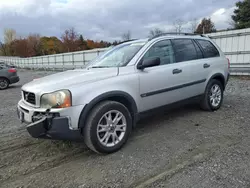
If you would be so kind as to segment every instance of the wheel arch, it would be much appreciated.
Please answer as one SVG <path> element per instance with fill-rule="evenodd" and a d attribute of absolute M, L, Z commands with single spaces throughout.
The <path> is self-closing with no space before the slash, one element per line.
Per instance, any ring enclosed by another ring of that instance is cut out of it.
<path fill-rule="evenodd" d="M 122 103 L 123 105 L 127 107 L 130 112 L 133 119 L 133 128 L 135 125 L 137 113 L 138 111 L 137 106 L 135 101 L 131 95 L 123 91 L 110 91 L 112 92 L 107 92 L 100 95 L 96 97 L 87 104 L 82 111 L 79 118 L 78 124 L 78 128 L 80 129 L 84 127 L 86 123 L 87 118 L 89 114 L 94 107 L 101 102 L 106 100 L 110 100 Z"/>
<path fill-rule="evenodd" d="M 7 77 L 3 76 L 0 76 L 0 78 L 4 78 L 5 79 L 10 83 L 10 81 Z"/>
<path fill-rule="evenodd" d="M 219 80 L 222 84 L 223 86 L 223 90 L 225 90 L 226 82 L 225 76 L 221 73 L 217 73 L 213 75 L 212 75 L 208 81 L 207 83 L 208 83 L 213 79 Z"/>

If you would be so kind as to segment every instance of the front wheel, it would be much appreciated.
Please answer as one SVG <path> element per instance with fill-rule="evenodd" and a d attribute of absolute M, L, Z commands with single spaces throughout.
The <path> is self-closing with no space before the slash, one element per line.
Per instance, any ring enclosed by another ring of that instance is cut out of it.
<path fill-rule="evenodd" d="M 212 79 L 208 84 L 202 100 L 201 103 L 201 108 L 204 110 L 209 111 L 213 111 L 217 110 L 221 107 L 223 100 L 223 91 L 224 93 L 223 87 L 221 82 L 215 79 Z"/>
<path fill-rule="evenodd" d="M 129 136 L 132 129 L 132 120 L 131 115 L 127 108 L 123 104 L 113 101 L 104 101 L 94 107 L 94 108 L 89 115 L 85 126 L 83 130 L 84 139 L 87 146 L 92 150 L 98 153 L 112 153 L 118 151 L 127 141 Z"/>

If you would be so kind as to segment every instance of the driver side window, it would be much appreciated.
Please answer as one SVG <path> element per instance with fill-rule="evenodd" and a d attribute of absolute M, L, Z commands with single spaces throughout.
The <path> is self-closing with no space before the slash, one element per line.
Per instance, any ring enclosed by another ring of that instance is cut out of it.
<path fill-rule="evenodd" d="M 163 65 L 175 63 L 175 58 L 174 53 L 170 40 L 166 40 L 158 42 L 151 47 L 146 53 L 143 58 L 143 60 L 145 60 L 158 57 L 160 58 L 160 65 Z"/>

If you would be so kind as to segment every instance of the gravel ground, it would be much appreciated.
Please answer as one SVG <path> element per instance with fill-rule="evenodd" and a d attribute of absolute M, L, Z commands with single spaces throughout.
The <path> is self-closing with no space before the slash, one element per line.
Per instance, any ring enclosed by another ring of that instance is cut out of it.
<path fill-rule="evenodd" d="M 195 105 L 190 105 L 177 109 L 163 112 L 160 114 L 148 117 L 140 121 L 124 148 L 116 153 L 109 155 L 97 155 L 86 148 L 83 143 L 73 143 L 69 142 L 34 139 L 29 136 L 25 129 L 25 125 L 21 125 L 17 119 L 16 110 L 17 103 L 20 98 L 20 86 L 36 77 L 44 76 L 53 72 L 36 72 L 19 70 L 21 81 L 7 90 L 0 92 L 1 105 L 0 114 L 0 187 L 67 187 L 74 188 L 97 187 L 192 187 L 206 187 L 211 188 L 216 187 L 250 187 L 250 97 L 250 79 L 231 77 L 226 90 L 222 108 L 216 112 L 203 112 Z"/>

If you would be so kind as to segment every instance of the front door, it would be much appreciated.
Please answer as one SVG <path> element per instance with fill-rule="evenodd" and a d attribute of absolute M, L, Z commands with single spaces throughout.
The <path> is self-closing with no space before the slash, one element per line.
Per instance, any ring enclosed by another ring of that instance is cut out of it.
<path fill-rule="evenodd" d="M 144 70 L 138 70 L 140 83 L 140 94 L 141 100 L 140 111 L 144 111 L 164 105 L 173 102 L 177 101 L 179 98 L 176 90 L 168 90 L 173 86 L 181 84 L 180 79 L 181 74 L 176 70 L 178 66 L 175 62 L 175 58 L 173 49 L 170 40 L 164 40 L 156 43 L 147 51 L 143 57 L 143 60 L 150 59 L 150 58 L 159 57 L 161 61 L 160 65 L 152 67 L 145 68 Z M 174 69 L 176 72 L 173 74 Z"/>

